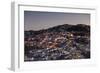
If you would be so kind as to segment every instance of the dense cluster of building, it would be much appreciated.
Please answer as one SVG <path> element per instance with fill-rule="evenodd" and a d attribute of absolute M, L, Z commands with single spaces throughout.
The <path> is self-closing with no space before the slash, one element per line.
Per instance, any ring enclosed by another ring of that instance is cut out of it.
<path fill-rule="evenodd" d="M 35 35 L 33 34 L 32 34 L 27 37 L 25 37 L 24 46 L 25 44 L 25 53 L 24 60 L 27 61 L 38 61 L 53 60 L 59 60 L 74 59 L 83 59 L 90 58 L 90 36 L 89 32 L 77 31 L 78 32 L 71 31 L 73 32 L 66 31 L 56 32 L 58 31 L 52 32 L 54 31 L 50 32 L 46 31 L 47 32 L 43 32 Z"/>

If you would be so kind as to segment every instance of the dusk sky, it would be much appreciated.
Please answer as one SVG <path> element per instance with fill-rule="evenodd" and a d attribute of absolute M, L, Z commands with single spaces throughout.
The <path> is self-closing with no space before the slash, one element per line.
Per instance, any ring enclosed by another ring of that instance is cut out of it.
<path fill-rule="evenodd" d="M 59 25 L 66 24 L 74 24 L 72 25 L 81 24 L 85 24 L 90 25 L 90 14 L 86 14 L 74 13 L 60 13 L 56 12 L 58 13 L 54 12 L 43 12 L 29 11 L 24 11 L 24 30 L 34 30 L 47 29 L 47 28 Z"/>

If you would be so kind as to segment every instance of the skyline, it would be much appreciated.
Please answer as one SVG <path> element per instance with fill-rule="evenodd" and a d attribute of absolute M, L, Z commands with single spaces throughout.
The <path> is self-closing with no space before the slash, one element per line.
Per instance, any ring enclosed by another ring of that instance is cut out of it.
<path fill-rule="evenodd" d="M 59 25 L 68 24 L 73 24 L 71 25 L 80 24 L 85 24 L 90 25 L 90 14 L 76 13 L 65 13 L 51 12 L 46 12 L 32 11 L 24 11 L 24 30 L 38 30 L 45 29 Z"/>

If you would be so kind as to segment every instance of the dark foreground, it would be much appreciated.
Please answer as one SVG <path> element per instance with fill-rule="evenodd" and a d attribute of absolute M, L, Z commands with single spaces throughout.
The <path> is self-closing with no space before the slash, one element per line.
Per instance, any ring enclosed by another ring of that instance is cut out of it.
<path fill-rule="evenodd" d="M 37 31 L 32 31 L 34 30 L 29 31 L 25 31 L 25 46 L 24 46 L 25 48 L 24 61 L 38 61 L 55 60 L 60 60 L 77 59 L 86 59 L 90 58 L 90 26 L 88 25 L 80 24 L 76 25 L 72 25 L 64 24 L 65 25 L 61 25 L 46 29 Z"/>

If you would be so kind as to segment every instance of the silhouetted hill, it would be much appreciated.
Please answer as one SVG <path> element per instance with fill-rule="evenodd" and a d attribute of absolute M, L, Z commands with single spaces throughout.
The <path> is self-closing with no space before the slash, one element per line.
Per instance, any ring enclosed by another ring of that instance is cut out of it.
<path fill-rule="evenodd" d="M 25 35 L 27 36 L 30 35 L 28 36 L 33 35 L 31 36 L 35 35 L 47 32 L 85 32 L 83 33 L 87 32 L 86 33 L 90 32 L 90 25 L 82 24 L 73 25 L 67 24 L 62 24 L 64 25 L 60 25 L 52 27 L 47 29 L 43 29 L 36 31 L 32 30 L 28 31 L 25 31 Z"/>
<path fill-rule="evenodd" d="M 61 25 L 57 26 L 47 29 L 47 31 L 51 32 L 49 31 L 62 32 L 66 31 L 71 32 L 71 31 L 78 32 L 89 32 L 90 30 L 90 26 L 88 25 L 82 24 L 72 25 L 66 24 Z"/>

